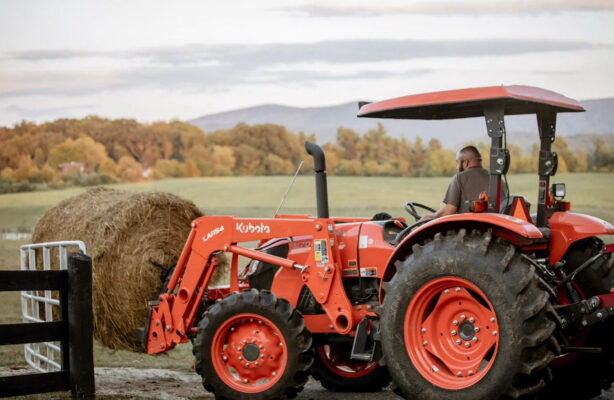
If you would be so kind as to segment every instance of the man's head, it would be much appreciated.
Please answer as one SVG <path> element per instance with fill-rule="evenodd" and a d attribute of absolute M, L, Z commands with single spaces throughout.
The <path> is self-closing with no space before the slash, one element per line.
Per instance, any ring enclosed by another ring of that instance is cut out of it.
<path fill-rule="evenodd" d="M 459 150 L 456 156 L 456 160 L 459 173 L 469 168 L 482 166 L 482 161 L 481 154 L 475 146 L 470 145 L 463 148 Z"/>

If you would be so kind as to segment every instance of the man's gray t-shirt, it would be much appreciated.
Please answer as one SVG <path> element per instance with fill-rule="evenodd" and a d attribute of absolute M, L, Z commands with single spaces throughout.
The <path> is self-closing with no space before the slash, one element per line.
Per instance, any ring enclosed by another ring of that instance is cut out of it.
<path fill-rule="evenodd" d="M 479 199 L 479 195 L 483 192 L 488 192 L 490 175 L 486 169 L 479 167 L 474 167 L 458 173 L 452 178 L 443 201 L 444 203 L 456 206 L 458 212 L 463 212 L 462 207 L 465 203 L 465 201 L 475 201 Z"/>

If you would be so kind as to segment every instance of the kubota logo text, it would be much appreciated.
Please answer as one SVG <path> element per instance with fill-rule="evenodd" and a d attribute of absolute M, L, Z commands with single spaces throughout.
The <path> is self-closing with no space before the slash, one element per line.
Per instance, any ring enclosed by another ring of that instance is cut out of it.
<path fill-rule="evenodd" d="M 206 237 L 203 237 L 203 242 L 205 242 L 207 241 L 214 236 L 215 236 L 224 231 L 224 226 L 221 226 L 214 229 L 210 232 L 208 233 Z"/>
<path fill-rule="evenodd" d="M 261 223 L 258 225 L 253 225 L 250 223 L 246 224 L 241 222 L 242 223 L 236 223 L 236 230 L 240 232 L 241 233 L 270 233 L 270 226 Z"/>

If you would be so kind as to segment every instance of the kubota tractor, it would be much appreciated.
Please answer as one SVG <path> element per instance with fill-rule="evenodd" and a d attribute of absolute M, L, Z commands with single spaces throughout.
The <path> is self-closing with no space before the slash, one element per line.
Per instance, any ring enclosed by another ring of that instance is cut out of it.
<path fill-rule="evenodd" d="M 219 399 L 280 399 L 296 397 L 311 373 L 327 389 L 341 391 L 378 391 L 392 382 L 397 393 L 409 399 L 490 399 L 527 397 L 589 399 L 614 382 L 614 318 L 614 294 L 610 294 L 614 272 L 614 244 L 604 244 L 599 235 L 612 242 L 614 226 L 603 220 L 570 212 L 563 184 L 549 184 L 557 169 L 557 156 L 552 151 L 557 113 L 585 111 L 578 102 L 553 92 L 525 86 L 501 86 L 415 95 L 360 105 L 358 117 L 410 119 L 448 119 L 484 116 L 491 141 L 489 194 L 468 205 L 466 212 L 422 222 L 416 208 L 430 208 L 409 201 L 404 207 L 417 221 L 408 225 L 403 218 L 384 219 L 329 217 L 324 153 L 319 146 L 307 142 L 306 149 L 313 156 L 316 179 L 317 216 L 281 215 L 274 218 L 244 218 L 228 216 L 207 216 L 195 220 L 190 235 L 164 292 L 150 307 L 150 315 L 143 337 L 149 353 L 160 353 L 192 338 L 197 372 L 202 376 L 204 387 Z M 502 199 L 502 178 L 509 167 L 504 115 L 536 114 L 540 141 L 537 215 L 531 215 L 529 201 L 518 195 Z M 230 287 L 208 287 L 219 251 L 232 254 Z M 239 255 L 253 260 L 241 273 L 238 269 Z M 241 243 L 260 241 L 254 250 Z"/>

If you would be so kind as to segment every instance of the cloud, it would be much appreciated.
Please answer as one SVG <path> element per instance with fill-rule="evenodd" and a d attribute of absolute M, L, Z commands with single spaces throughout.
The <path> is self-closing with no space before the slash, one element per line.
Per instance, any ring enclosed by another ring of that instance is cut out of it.
<path fill-rule="evenodd" d="M 142 49 L 118 52 L 59 50 L 17 52 L 5 54 L 3 59 L 13 65 L 21 63 L 36 63 L 39 73 L 23 68 L 18 72 L 5 71 L 1 80 L 7 84 L 0 86 L 0 98 L 7 98 L 36 95 L 56 95 L 63 96 L 80 95 L 145 87 L 162 87 L 167 89 L 193 92 L 224 88 L 245 84 L 255 85 L 268 83 L 281 84 L 297 83 L 306 84 L 334 80 L 373 79 L 426 73 L 430 70 L 416 69 L 398 71 L 387 68 L 386 62 L 430 58 L 457 58 L 487 56 L 499 56 L 556 51 L 569 51 L 602 47 L 602 45 L 580 42 L 539 40 L 472 40 L 440 41 L 362 39 L 358 40 L 333 40 L 309 43 L 217 46 L 197 45 Z M 78 68 L 84 65 L 98 65 L 99 57 L 122 61 L 122 67 L 96 68 Z M 40 69 L 48 62 L 53 70 Z M 319 65 L 311 70 L 304 65 Z M 328 71 L 326 65 L 332 66 Z"/>
<path fill-rule="evenodd" d="M 614 2 L 610 0 L 543 0 L 521 1 L 460 1 L 443 1 L 439 2 L 431 1 L 408 2 L 400 4 L 381 2 L 366 3 L 352 2 L 336 2 L 328 4 L 312 4 L 299 7 L 287 8 L 284 10 L 312 17 L 350 17 L 354 16 L 369 17 L 404 14 L 444 16 L 465 15 L 501 15 L 554 13 L 574 11 L 614 11 Z"/>
<path fill-rule="evenodd" d="M 432 41 L 418 40 L 364 39 L 334 40 L 306 43 L 275 43 L 260 45 L 194 45 L 160 48 L 139 49 L 131 51 L 113 52 L 102 52 L 62 50 L 33 51 L 6 53 L 2 59 L 6 61 L 25 61 L 70 60 L 100 57 L 125 60 L 142 60 L 156 64 L 179 65 L 205 65 L 211 66 L 228 64 L 233 65 L 243 64 L 251 66 L 258 66 L 288 63 L 313 62 L 347 63 L 388 61 L 430 57 L 467 57 L 489 55 L 519 54 L 548 51 L 573 50 L 598 47 L 599 45 L 590 43 L 569 41 L 510 39 Z"/>
<path fill-rule="evenodd" d="M 97 108 L 93 104 L 84 105 L 70 105 L 59 107 L 24 107 L 12 104 L 0 109 L 0 112 L 19 115 L 21 119 L 31 120 L 43 117 L 59 115 L 81 115 L 85 113 L 91 112 Z"/>

